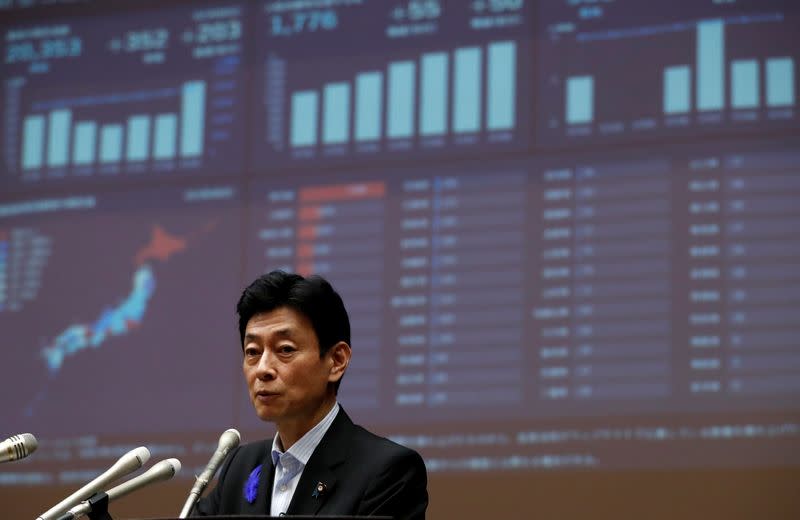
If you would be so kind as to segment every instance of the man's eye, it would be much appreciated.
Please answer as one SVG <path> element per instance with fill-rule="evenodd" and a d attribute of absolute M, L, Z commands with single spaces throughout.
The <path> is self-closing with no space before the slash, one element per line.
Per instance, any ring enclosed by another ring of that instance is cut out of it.
<path fill-rule="evenodd" d="M 279 351 L 282 353 L 289 353 L 294 352 L 295 348 L 292 346 L 288 345 L 284 345 L 279 347 Z"/>
<path fill-rule="evenodd" d="M 245 350 L 245 355 L 249 357 L 252 357 L 260 355 L 259 354 L 257 349 L 253 348 L 249 348 Z"/>

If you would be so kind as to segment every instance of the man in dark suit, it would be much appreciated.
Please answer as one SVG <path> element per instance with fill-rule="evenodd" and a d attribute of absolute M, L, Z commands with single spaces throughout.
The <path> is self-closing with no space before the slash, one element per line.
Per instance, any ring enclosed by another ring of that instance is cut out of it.
<path fill-rule="evenodd" d="M 424 519 L 428 501 L 426 469 L 421 458 L 416 452 L 373 434 L 353 423 L 336 400 L 337 390 L 351 358 L 349 319 L 342 300 L 327 281 L 318 276 L 307 277 L 275 271 L 257 278 L 243 293 L 238 303 L 239 328 L 243 349 L 243 369 L 251 400 L 260 419 L 276 423 L 277 432 L 274 438 L 241 446 L 231 452 L 221 470 L 216 488 L 198 502 L 194 515 L 236 514 L 343 515 L 387 516 L 399 519 Z"/>

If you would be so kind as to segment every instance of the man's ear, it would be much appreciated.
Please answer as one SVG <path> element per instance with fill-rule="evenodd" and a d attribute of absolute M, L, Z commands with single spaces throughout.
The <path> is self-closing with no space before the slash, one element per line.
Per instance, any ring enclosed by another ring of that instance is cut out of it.
<path fill-rule="evenodd" d="M 351 357 L 351 348 L 348 343 L 341 341 L 332 346 L 328 353 L 332 363 L 329 374 L 329 382 L 336 382 L 340 380 L 344 374 L 349 364 Z"/>

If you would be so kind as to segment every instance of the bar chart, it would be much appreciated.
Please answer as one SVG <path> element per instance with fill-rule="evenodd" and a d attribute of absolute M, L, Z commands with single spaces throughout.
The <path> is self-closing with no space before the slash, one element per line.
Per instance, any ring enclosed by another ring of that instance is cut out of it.
<path fill-rule="evenodd" d="M 262 164 L 278 164 L 303 167 L 323 162 L 365 161 L 451 155 L 498 153 L 526 146 L 529 139 L 529 63 L 524 28 L 528 18 L 521 5 L 495 26 L 498 18 L 476 16 L 470 4 L 454 5 L 450 17 L 418 23 L 391 15 L 387 27 L 373 21 L 386 9 L 378 3 L 340 8 L 325 13 L 326 26 L 318 30 L 299 25 L 302 30 L 286 29 L 287 14 L 275 15 L 268 4 L 262 19 L 265 38 L 260 57 L 263 62 L 263 111 L 256 119 L 253 132 L 260 138 L 255 145 L 254 168 Z M 300 12 L 298 20 L 307 20 Z"/>
<path fill-rule="evenodd" d="M 696 65 L 693 71 L 688 64 L 665 67 L 663 73 L 663 115 L 687 114 L 692 111 L 692 72 L 696 78 L 694 91 L 697 100 L 694 109 L 701 112 L 720 111 L 726 108 L 725 97 L 726 88 L 722 23 L 719 19 L 698 23 Z M 761 61 L 754 58 L 730 61 L 730 109 L 755 109 L 761 106 L 760 84 L 766 84 L 764 102 L 768 108 L 792 107 L 796 105 L 794 62 L 792 57 L 772 57 Z M 590 76 L 571 76 L 567 78 L 566 95 L 566 120 L 569 125 L 591 123 L 594 118 L 594 78 Z"/>
<path fill-rule="evenodd" d="M 120 178 L 131 179 L 175 174 L 210 175 L 242 170 L 242 158 L 243 106 L 240 47 L 235 43 L 241 38 L 240 7 L 221 11 L 175 7 L 162 11 L 161 27 L 149 27 L 144 23 L 150 19 L 146 11 L 101 25 L 92 18 L 74 18 L 37 26 L 20 25 L 6 30 L 3 50 L 8 59 L 3 63 L 4 103 L 0 103 L 3 143 L 1 184 L 23 189 L 44 184 L 83 182 L 117 182 Z M 211 14 L 218 19 L 212 26 L 202 21 Z M 178 34 L 180 41 L 170 45 Z"/>
<path fill-rule="evenodd" d="M 434 52 L 421 55 L 418 59 L 392 62 L 383 69 L 359 72 L 351 81 L 326 83 L 321 89 L 291 92 L 289 142 L 292 149 L 320 145 L 338 145 L 350 142 L 373 142 L 383 139 L 413 139 L 420 136 L 445 136 L 451 131 L 454 135 L 474 134 L 486 131 L 511 131 L 515 128 L 516 44 L 512 41 L 491 42 L 487 47 L 464 47 L 451 52 Z M 453 83 L 448 85 L 449 63 L 453 63 Z M 452 107 L 451 115 L 448 119 L 448 107 Z M 482 85 L 486 85 L 486 93 L 482 92 Z"/>
<path fill-rule="evenodd" d="M 759 107 L 761 97 L 759 91 L 761 83 L 766 85 L 765 102 L 769 108 L 795 106 L 796 100 L 795 94 L 794 61 L 792 57 L 783 56 L 768 58 L 764 60 L 750 59 L 732 60 L 729 65 L 730 69 L 729 84 L 731 91 L 730 106 L 735 109 L 750 109 Z M 697 49 L 696 62 L 696 83 L 697 109 L 702 111 L 721 110 L 725 105 L 725 25 L 721 19 L 698 22 L 696 32 Z M 689 69 L 686 64 L 665 69 L 664 98 L 664 113 L 684 113 L 689 111 Z M 764 70 L 764 77 L 760 79 L 759 70 Z"/>
<path fill-rule="evenodd" d="M 180 88 L 129 95 L 74 99 L 46 112 L 27 115 L 23 121 L 21 167 L 24 172 L 46 168 L 62 168 L 70 166 L 113 165 L 141 163 L 151 160 L 156 161 L 198 157 L 203 156 L 206 85 L 205 81 L 191 81 L 183 84 Z M 161 96 L 171 98 L 179 104 L 179 111 L 151 114 L 134 114 L 119 122 L 104 122 L 76 117 L 81 105 L 93 105 L 131 100 L 152 99 Z"/>
<path fill-rule="evenodd" d="M 584 142 L 611 142 L 684 135 L 700 135 L 798 127 L 796 65 L 798 53 L 791 36 L 799 17 L 791 9 L 784 12 L 779 2 L 761 2 L 758 12 L 746 6 L 686 7 L 669 15 L 658 13 L 659 23 L 653 23 L 646 12 L 629 2 L 618 2 L 596 19 L 582 19 L 555 1 L 542 5 L 542 29 L 547 35 L 541 48 L 540 71 L 543 87 L 538 106 L 544 116 L 538 121 L 539 141 L 545 145 L 565 145 Z M 559 53 L 570 57 L 558 61 L 551 58 Z"/>

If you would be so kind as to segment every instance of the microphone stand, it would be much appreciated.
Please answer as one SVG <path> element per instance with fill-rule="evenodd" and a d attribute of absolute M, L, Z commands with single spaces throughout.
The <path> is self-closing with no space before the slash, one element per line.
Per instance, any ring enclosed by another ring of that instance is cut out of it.
<path fill-rule="evenodd" d="M 90 520 L 113 520 L 113 519 L 108 512 L 109 498 L 105 492 L 100 492 L 90 497 L 88 501 L 91 507 L 91 511 L 87 515 Z"/>
<path fill-rule="evenodd" d="M 86 514 L 90 520 L 114 520 L 108 512 L 109 500 L 108 494 L 104 492 L 97 492 L 86 500 L 91 509 Z M 75 517 L 70 513 L 66 513 L 56 520 L 71 520 Z"/>

